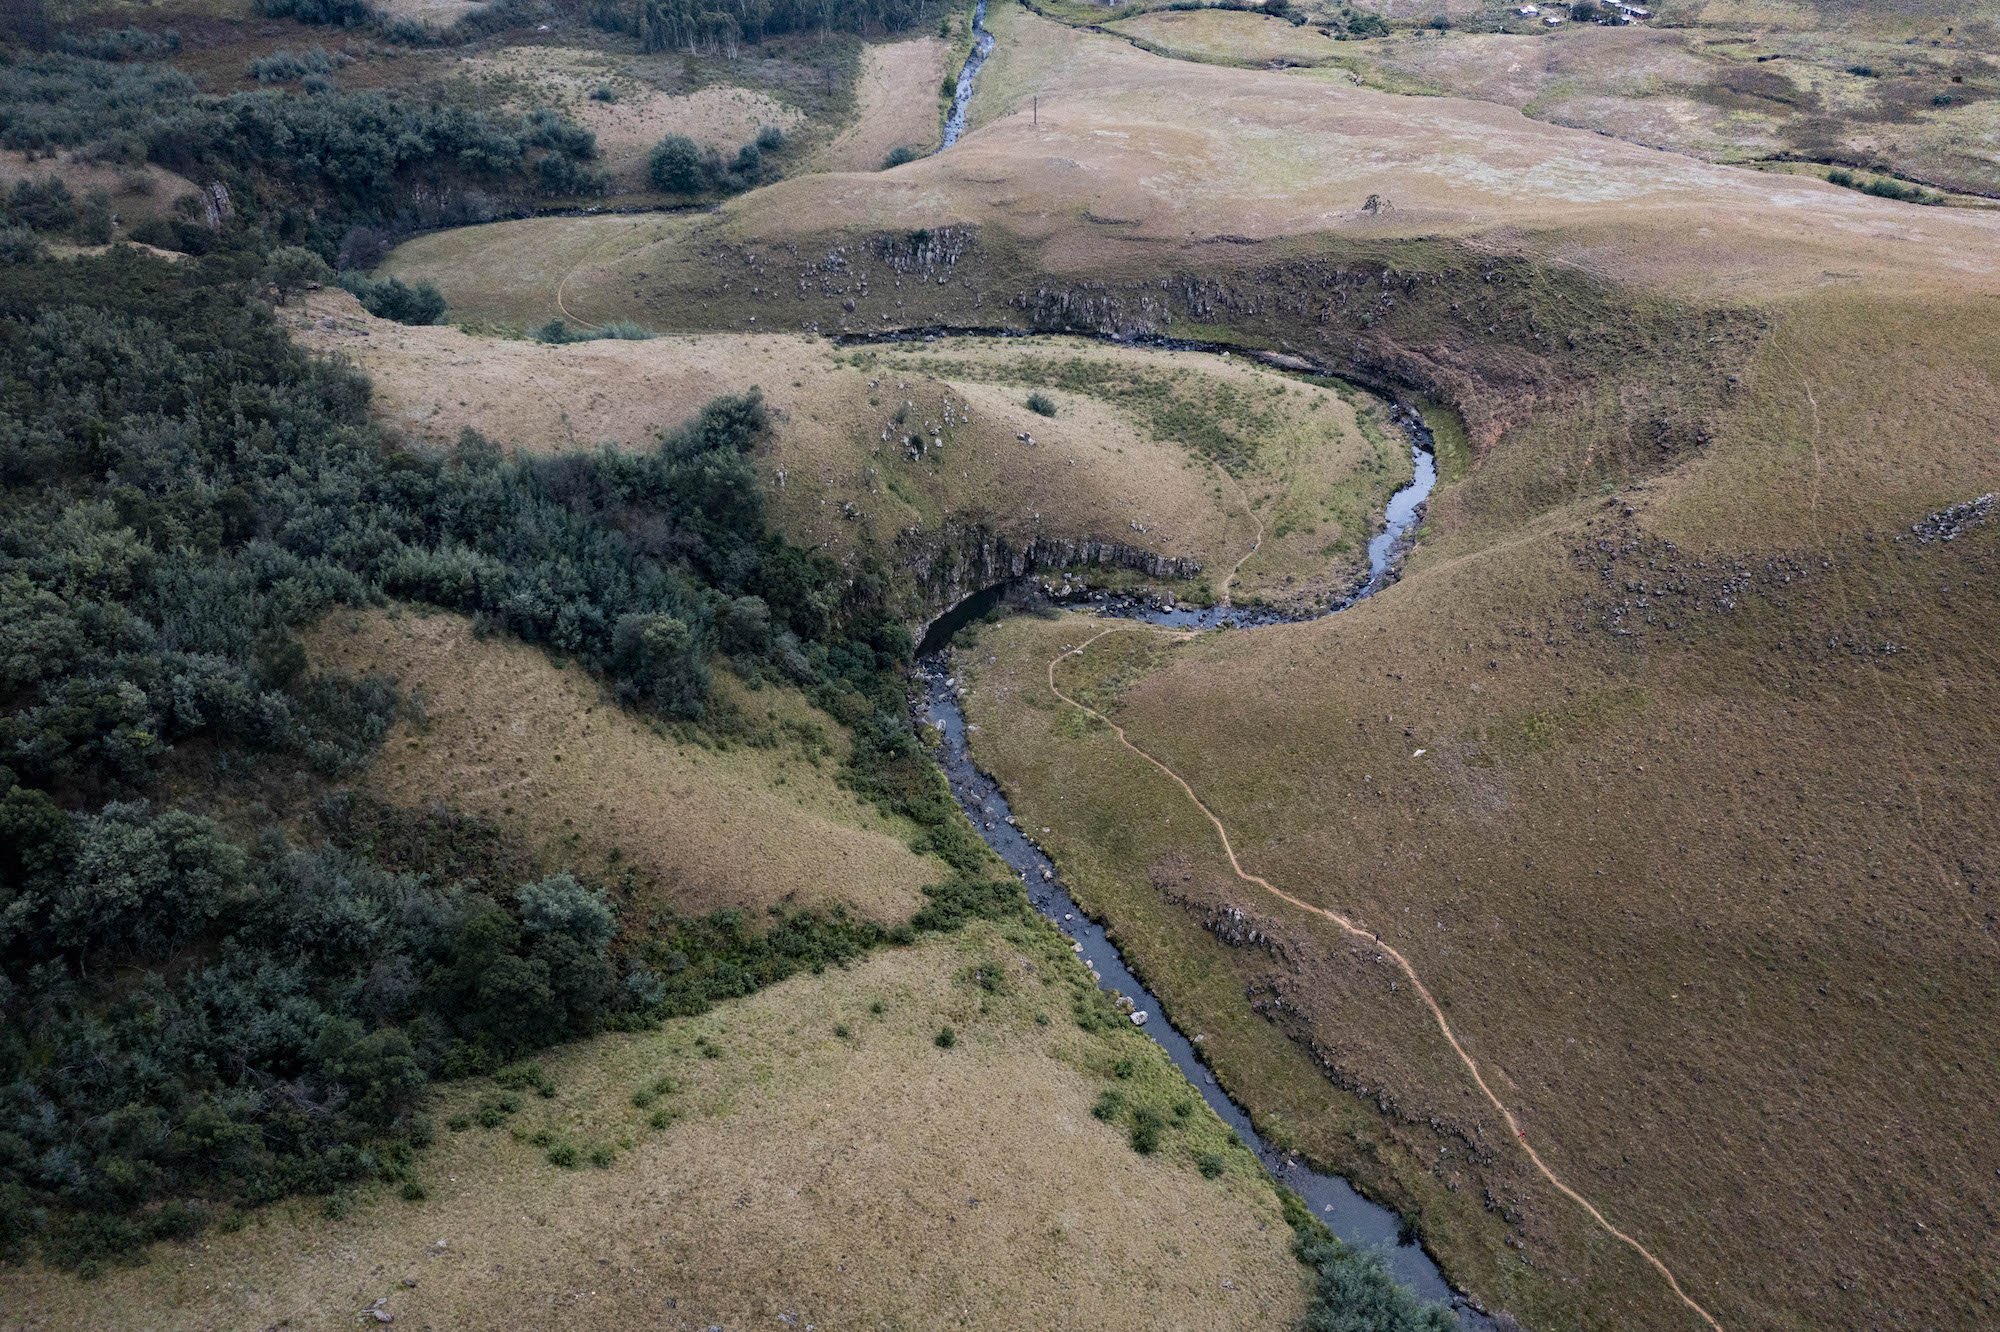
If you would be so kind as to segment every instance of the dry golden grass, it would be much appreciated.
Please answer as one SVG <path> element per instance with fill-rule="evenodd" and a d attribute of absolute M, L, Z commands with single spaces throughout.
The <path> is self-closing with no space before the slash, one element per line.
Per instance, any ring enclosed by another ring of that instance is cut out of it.
<path fill-rule="evenodd" d="M 640 870 L 654 882 L 658 905 L 688 915 L 733 906 L 756 912 L 769 905 L 824 907 L 841 904 L 886 923 L 906 920 L 922 902 L 920 887 L 949 877 L 945 866 L 908 850 L 912 827 L 881 815 L 836 784 L 840 728 L 793 693 L 772 687 L 750 694 L 723 681 L 716 706 L 737 708 L 753 727 L 779 736 L 772 748 L 733 745 L 725 753 L 663 734 L 612 701 L 579 668 L 558 666 L 541 650 L 511 641 L 477 639 L 461 616 L 407 612 L 338 613 L 320 624 L 309 641 L 316 664 L 385 676 L 422 701 L 423 721 L 398 723 L 363 782 L 382 799 L 411 807 L 442 801 L 518 832 L 549 861 L 599 869 L 614 863 Z M 818 729 L 834 752 L 814 763 L 797 728 Z"/>
<path fill-rule="evenodd" d="M 1205 541 L 1167 540 L 1157 547 L 1170 553 L 1199 552 L 1210 591 L 1218 594 L 1233 568 L 1235 600 L 1319 605 L 1344 590 L 1365 563 L 1365 545 L 1390 492 L 1409 477 L 1410 461 L 1403 437 L 1384 422 L 1381 402 L 1368 394 L 1301 383 L 1247 361 L 1204 354 L 1109 347 L 1077 340 L 1041 339 L 1028 349 L 1007 341 L 960 339 L 902 351 L 883 366 L 902 360 L 949 378 L 970 401 L 1017 413 L 1025 391 L 1042 391 L 1056 403 L 1057 417 L 1018 416 L 1047 458 L 1039 465 L 1048 472 L 1084 477 L 1125 503 L 1128 532 L 1100 523 L 1095 532 L 1154 548 L 1148 538 L 1190 530 L 1170 505 L 1175 488 L 1168 464 L 1201 484 L 1210 513 L 1218 512 L 1226 527 Z M 1173 447 L 1197 445 L 1241 450 L 1245 459 L 1233 478 Z"/>
<path fill-rule="evenodd" d="M 1264 1329 L 1294 1325 L 1303 1311 L 1303 1280 L 1270 1184 L 1204 1109 L 1154 1157 L 1133 1152 L 1122 1129 L 1088 1113 L 1115 1057 L 1132 1058 L 1141 1071 L 1119 1087 L 1193 1099 L 1162 1055 L 1133 1031 L 1086 1038 L 1066 1017 L 1077 967 L 1043 929 L 1012 937 L 977 926 L 960 936 L 878 954 L 847 970 L 797 978 L 703 1017 L 569 1047 L 545 1060 L 559 1095 L 529 1100 L 506 1131 L 447 1132 L 420 1163 L 430 1198 L 411 1205 L 384 1192 L 338 1222 L 291 1203 L 254 1216 L 246 1230 L 159 1249 L 149 1267 L 115 1270 L 93 1284 L 41 1271 L 12 1282 L 6 1321 L 22 1329 L 346 1328 L 378 1298 L 402 1326 L 443 1329 L 688 1329 L 735 1327 L 919 1328 Z M 609 1168 L 559 1171 L 522 1138 L 543 1127 L 576 1146 L 619 1144 Z M 656 1102 L 677 1118 L 656 1130 L 629 1097 L 665 1074 L 679 1086 Z M 1194 1148 L 1224 1151 L 1229 1169 L 1205 1180 L 1189 1160 Z M 450 1089 L 439 1117 L 474 1106 L 483 1088 Z M 1000 973 L 1004 992 L 990 995 L 971 980 L 978 968 Z M 942 1024 L 959 1032 L 951 1050 L 932 1041 Z M 704 1059 L 697 1038 L 724 1052 Z"/>
<path fill-rule="evenodd" d="M 1205 9 L 1201 10 L 1157 10 L 1109 25 L 1110 30 L 1136 39 L 1163 53 L 1181 58 L 1243 64 L 1310 65 L 1329 60 L 1339 49 L 1320 29 L 1294 26 L 1285 20 L 1234 10 Z"/>
<path fill-rule="evenodd" d="M 1604 27 L 1573 23 L 1554 33 L 1403 33 L 1388 39 L 1332 47 L 1338 79 L 1358 78 L 1389 91 L 1470 98 L 1520 109 L 1536 119 L 1720 161 L 1742 162 L 1789 154 L 1811 160 L 1882 161 L 1948 189 L 2000 190 L 1992 127 L 2000 69 L 1956 39 L 1934 44 L 1897 39 L 1868 25 L 1803 24 L 1790 31 L 1741 22 L 1705 22 L 1699 25 Z"/>
<path fill-rule="evenodd" d="M 2000 1095 L 2000 1003 L 1986 979 L 2000 959 L 1984 894 L 2000 839 L 1994 529 L 1928 548 L 1892 540 L 1926 512 L 2000 486 L 1988 441 L 2000 430 L 2000 324 L 1981 302 L 1852 304 L 1828 294 L 1784 310 L 1700 457 L 1613 500 L 1585 494 L 1497 543 L 1460 534 L 1447 489 L 1407 578 L 1386 594 L 1321 624 L 1221 635 L 1170 652 L 1121 635 L 1062 668 L 1066 688 L 1114 681 L 1098 698 L 1138 744 L 1184 774 L 1225 822 L 1246 865 L 1294 894 L 1357 917 L 1410 957 L 1545 1158 L 1662 1258 L 1726 1327 L 1971 1326 L 1981 1318 L 1994 1232 L 1963 1200 L 1982 1191 Z M 1288 1105 L 1297 1081 L 1241 1026 L 1244 984 L 1270 986 L 1274 1027 L 1321 1054 L 1336 1081 L 1385 1106 L 1394 1151 L 1354 1147 L 1330 1132 L 1307 1142 L 1413 1200 L 1461 1278 L 1533 1322 L 1611 1317 L 1630 1328 L 1688 1325 L 1666 1288 L 1533 1177 L 1416 1007 L 1361 950 L 1227 876 L 1211 832 L 1177 789 L 1048 697 L 1043 663 L 1086 632 L 1064 620 L 988 630 L 969 668 L 981 753 L 1093 903 L 1109 911 L 1183 1020 L 1222 1027 L 1211 1046 L 1251 1105 Z M 1157 880 L 1161 860 L 1178 855 L 1196 909 L 1221 901 L 1254 911 L 1282 954 L 1234 953 L 1203 938 Z M 1451 1185 L 1494 1191 L 1532 1271 L 1449 1210 Z M 1474 494 L 1513 463 L 1503 443 L 1462 484 Z M 1603 616 L 1623 600 L 1639 639 L 1614 637 Z M 1598 575 L 1598 544 L 1640 543 Z"/>
<path fill-rule="evenodd" d="M 928 152 L 939 141 L 939 89 L 946 74 L 947 43 L 935 37 L 922 37 L 889 43 L 871 44 L 864 50 L 856 92 L 859 105 L 857 121 L 842 132 L 815 160 L 819 169 L 831 171 L 876 171 L 893 149 L 907 146 Z"/>
<path fill-rule="evenodd" d="M 1404 583 L 1334 621 L 1216 637 L 1150 654 L 1128 635 L 1063 668 L 1217 808 L 1251 867 L 1302 897 L 1366 920 L 1412 959 L 1545 1158 L 1667 1262 L 1726 1327 L 1973 1326 L 1987 1314 L 1996 1256 L 1989 1208 L 2000 1049 L 1988 891 L 2000 838 L 1994 527 L 1936 547 L 1893 541 L 1928 512 L 1999 487 L 2000 217 L 1881 201 L 1800 178 L 1729 168 L 1536 121 L 1493 102 L 1392 96 L 1334 80 L 1166 61 L 997 5 L 990 20 L 1003 39 L 964 144 L 901 172 L 786 182 L 670 232 L 598 230 L 588 246 L 558 224 L 501 229 L 495 251 L 562 270 L 595 317 L 673 315 L 726 327 L 829 313 L 789 294 L 791 271 L 845 238 L 965 223 L 987 267 L 893 293 L 856 316 L 870 326 L 1163 286 L 1197 266 L 1217 275 L 1210 326 L 1258 341 L 1401 353 L 1400 373 L 1435 383 L 1476 349 L 1472 318 L 1385 312 L 1372 342 L 1318 333 L 1334 307 L 1269 314 L 1299 290 L 1234 278 L 1304 254 L 1464 280 L 1445 300 L 1483 303 L 1490 280 L 1531 287 L 1532 318 L 1482 331 L 1554 366 L 1542 383 L 1489 359 L 1459 395 L 1468 414 L 1508 392 L 1520 410 L 1479 422 L 1472 470 L 1438 497 Z M 1530 1171 L 1392 973 L 1358 948 L 1223 877 L 1209 831 L 1175 788 L 1048 697 L 1041 670 L 1077 626 L 1024 620 L 984 634 L 971 673 L 982 754 L 1185 1022 L 1209 1031 L 1226 1080 L 1295 1139 L 1414 1210 L 1456 1276 L 1533 1324 L 1681 1328 L 1688 1317 L 1657 1277 Z M 1619 371 L 1563 381 L 1560 346 L 1607 307 L 1635 310 Z M 406 246 L 397 265 L 480 291 L 480 235 L 460 232 Z M 1225 948 L 1203 926 L 1221 905 L 1256 912 L 1276 951 Z M 1620 37 L 1665 83 L 1680 58 L 1660 37 Z M 1522 87 L 1560 99 L 1562 81 L 1527 70 Z M 1687 335 L 1680 345 L 1646 343 L 1650 318 Z"/>
<path fill-rule="evenodd" d="M 1448 98 L 1409 99 L 1307 75 L 1231 69 L 1152 57 L 1114 38 L 1074 32 L 1001 4 L 993 21 L 1030 39 L 998 48 L 986 122 L 955 150 L 892 173 L 797 178 L 731 201 L 717 216 L 694 219 L 547 219 L 420 237 L 395 253 L 392 271 L 488 287 L 517 273 L 528 290 L 545 290 L 566 275 L 565 299 L 596 317 L 747 326 L 700 249 L 704 240 L 749 247 L 824 236 L 830 229 L 898 231 L 956 223 L 988 228 L 1030 249 L 1038 272 L 1055 280 L 1159 269 L 1220 236 L 1269 241 L 1304 236 L 1326 245 L 1461 237 L 1483 249 L 1576 268 L 1604 281 L 1707 300 L 1756 299 L 1833 282 L 1905 283 L 1917 277 L 2000 288 L 2000 215 L 1893 203 L 1795 176 L 1732 169 L 1530 119 L 1507 107 Z M 932 309 L 927 297 L 905 290 L 897 298 L 903 322 L 923 323 Z M 1394 205 L 1378 215 L 1361 209 L 1372 194 Z M 1030 124 L 1028 91 L 1039 96 L 1039 125 Z"/>

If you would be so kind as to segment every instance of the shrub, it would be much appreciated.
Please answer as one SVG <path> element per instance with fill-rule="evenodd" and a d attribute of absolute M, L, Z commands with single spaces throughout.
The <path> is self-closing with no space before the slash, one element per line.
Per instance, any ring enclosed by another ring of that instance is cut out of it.
<path fill-rule="evenodd" d="M 1194 1160 L 1199 1173 L 1205 1178 L 1213 1179 L 1218 1177 L 1226 1170 L 1226 1161 L 1220 1153 L 1204 1151 L 1196 1154 Z"/>
<path fill-rule="evenodd" d="M 264 259 L 260 275 L 262 281 L 274 289 L 279 302 L 283 303 L 296 293 L 318 285 L 332 278 L 332 272 L 317 254 L 303 247 L 285 246 L 272 251 Z"/>
<path fill-rule="evenodd" d="M 597 340 L 649 340 L 658 335 L 630 321 L 615 320 L 593 329 L 575 329 L 559 318 L 554 318 L 534 330 L 531 335 L 537 341 L 554 345 Z"/>
<path fill-rule="evenodd" d="M 1044 417 L 1054 418 L 1057 413 L 1057 406 L 1054 400 L 1045 393 L 1037 391 L 1029 394 L 1025 404 L 1029 410 Z"/>
<path fill-rule="evenodd" d="M 24 178 L 16 182 L 5 198 L 5 216 L 9 222 L 41 232 L 66 232 L 75 227 L 79 219 L 79 207 L 67 184 L 58 177 L 50 176 L 41 181 Z"/>
<path fill-rule="evenodd" d="M 1944 203 L 1943 196 L 1915 185 L 1907 185 L 1891 179 L 1867 179 L 1850 170 L 1841 168 L 1829 171 L 1827 179 L 1831 183 L 1874 196 L 1906 202 L 1935 206 Z"/>
<path fill-rule="evenodd" d="M 934 1043 L 939 1049 L 952 1049 L 957 1042 L 957 1035 L 954 1029 L 948 1025 L 938 1031 L 934 1038 Z"/>
<path fill-rule="evenodd" d="M 1101 1093 L 1092 1107 L 1091 1114 L 1097 1119 L 1107 1122 L 1114 1120 L 1122 1113 L 1125 1106 L 1125 1099 L 1122 1093 L 1116 1089 L 1108 1089 Z"/>
<path fill-rule="evenodd" d="M 675 134 L 664 137 L 655 147 L 649 158 L 649 176 L 655 187 L 666 193 L 691 195 L 705 192 L 714 186 L 716 174 L 709 165 L 709 158 L 692 139 L 684 135 Z"/>
<path fill-rule="evenodd" d="M 0 225 L 0 265 L 27 264 L 46 258 L 46 248 L 40 236 L 27 227 L 15 225 Z"/>
<path fill-rule="evenodd" d="M 1315 1274 L 1316 1282 L 1304 1324 L 1305 1332 L 1343 1332 L 1347 1329 L 1367 1328 L 1372 1332 L 1450 1332 L 1458 1326 L 1457 1316 L 1444 1306 L 1422 1303 L 1388 1274 L 1378 1256 L 1349 1248 L 1318 1227 L 1309 1215 L 1295 1216 L 1303 1207 L 1287 1195 L 1297 1239 L 1296 1253 Z"/>
<path fill-rule="evenodd" d="M 321 47 L 314 47 L 302 53 L 281 50 L 250 60 L 246 67 L 246 74 L 261 84 L 284 82 L 301 79 L 309 75 L 329 75 L 335 67 L 336 59 Z"/>
<path fill-rule="evenodd" d="M 892 149 L 886 156 L 883 163 L 883 170 L 891 169 L 921 159 L 925 154 L 921 148 L 913 145 L 901 145 Z"/>
<path fill-rule="evenodd" d="M 1140 1107 L 1134 1115 L 1130 1136 L 1130 1143 L 1134 1150 L 1144 1155 L 1150 1155 L 1157 1151 L 1164 1122 L 1158 1111 L 1150 1107 Z"/>
<path fill-rule="evenodd" d="M 375 281 L 357 272 L 342 272 L 337 280 L 341 286 L 359 299 L 364 308 L 376 316 L 411 325 L 434 325 L 441 321 L 446 309 L 446 302 L 435 286 L 424 280 L 408 285 L 399 278 L 390 277 Z"/>
<path fill-rule="evenodd" d="M 767 125 L 760 128 L 755 139 L 755 145 L 764 152 L 778 152 L 785 146 L 786 136 L 782 128 L 772 125 Z"/>
<path fill-rule="evenodd" d="M 592 89 L 590 96 L 591 100 L 608 104 L 618 102 L 618 95 L 615 89 L 610 85 L 601 83 Z"/>
<path fill-rule="evenodd" d="M 120 30 L 102 29 L 87 33 L 65 33 L 57 38 L 56 49 L 67 54 L 105 61 L 119 61 L 152 59 L 180 50 L 181 41 L 177 32 L 168 30 L 157 33 L 128 27 Z"/>
<path fill-rule="evenodd" d="M 553 1098 L 557 1092 L 556 1085 L 539 1063 L 525 1062 L 508 1066 L 496 1072 L 492 1077 L 496 1085 L 509 1090 L 533 1090 L 544 1099 Z M 518 1098 L 508 1098 L 512 1105 L 519 1106 Z"/>
<path fill-rule="evenodd" d="M 288 17 L 305 24 L 357 27 L 374 19 L 374 12 L 364 0 L 252 0 L 255 11 L 265 17 L 283 18 Z"/>
<path fill-rule="evenodd" d="M 546 1158 L 551 1164 L 563 1169 L 574 1169 L 580 1164 L 581 1155 L 574 1145 L 565 1141 L 561 1141 L 549 1146 L 546 1153 Z"/>

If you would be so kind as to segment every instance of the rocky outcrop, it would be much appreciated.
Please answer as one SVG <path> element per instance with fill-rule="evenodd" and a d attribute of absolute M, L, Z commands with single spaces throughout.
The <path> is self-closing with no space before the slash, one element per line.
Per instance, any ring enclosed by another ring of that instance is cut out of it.
<path fill-rule="evenodd" d="M 1171 556 L 1118 542 L 1038 534 L 1022 544 L 983 526 L 947 522 L 941 530 L 912 529 L 898 537 L 898 561 L 914 579 L 924 610 L 934 616 L 979 590 L 1018 580 L 1037 570 L 1086 567 L 1133 570 L 1161 580 L 1187 580 L 1200 574 L 1202 563 L 1194 558 Z"/>

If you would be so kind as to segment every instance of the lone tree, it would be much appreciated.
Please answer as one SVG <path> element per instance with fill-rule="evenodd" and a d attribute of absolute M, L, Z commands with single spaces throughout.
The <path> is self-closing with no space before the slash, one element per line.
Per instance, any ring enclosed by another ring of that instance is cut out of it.
<path fill-rule="evenodd" d="M 649 162 L 649 174 L 656 187 L 667 193 L 696 194 L 709 187 L 710 181 L 700 149 L 692 139 L 684 135 L 672 134 L 662 139 L 653 150 Z"/>
<path fill-rule="evenodd" d="M 332 278 L 331 270 L 317 254 L 302 247 L 286 246 L 274 250 L 265 261 L 261 275 L 264 282 L 273 288 L 280 304 L 287 302 L 293 295 L 320 285 Z"/>

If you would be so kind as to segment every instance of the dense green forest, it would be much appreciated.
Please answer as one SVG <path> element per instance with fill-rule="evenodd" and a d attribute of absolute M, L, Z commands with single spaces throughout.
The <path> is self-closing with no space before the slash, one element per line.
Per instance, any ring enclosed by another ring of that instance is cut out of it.
<path fill-rule="evenodd" d="M 188 196 L 177 215 L 154 220 L 135 232 L 135 239 L 197 254 L 217 247 L 223 230 L 254 228 L 263 243 L 301 244 L 334 261 L 350 241 L 349 258 L 365 263 L 380 251 L 352 252 L 358 223 L 384 235 L 426 226 L 491 219 L 510 201 L 591 196 L 605 191 L 592 132 L 545 108 L 517 114 L 476 110 L 454 102 L 444 91 L 253 91 L 222 97 L 200 95 L 192 78 L 166 64 L 54 52 L 5 52 L 0 61 L 0 147 L 51 157 L 58 150 L 87 162 L 117 165 L 152 163 L 181 173 L 205 186 L 202 196 Z"/>
<path fill-rule="evenodd" d="M 368 424 L 365 380 L 293 347 L 266 304 L 265 258 L 251 246 L 176 264 L 123 248 L 68 262 L 36 257 L 0 266 L 0 792 L 0 1236 L 14 1252 L 35 1238 L 52 1258 L 82 1262 L 197 1224 L 215 1205 L 253 1203 L 298 1190 L 327 1191 L 395 1166 L 428 1079 L 487 1069 L 554 1040 L 743 992 L 796 966 L 843 956 L 882 937 L 878 929 L 806 916 L 754 937 L 732 922 L 686 923 L 677 934 L 615 947 L 614 898 L 598 885 L 405 831 L 388 857 L 348 810 L 319 807 L 240 836 L 218 812 L 174 803 L 171 791 L 259 793 L 275 772 L 333 779 L 366 763 L 398 705 L 384 684 L 312 672 L 296 632 L 331 607 L 401 598 L 450 608 L 586 663 L 635 705 L 675 718 L 703 716 L 711 660 L 805 686 L 859 732 L 854 783 L 928 823 L 935 846 L 968 871 L 982 863 L 908 732 L 896 677 L 910 640 L 881 610 L 878 580 L 855 579 L 769 532 L 749 457 L 769 425 L 757 395 L 715 401 L 653 451 L 514 459 L 471 436 L 448 452 L 402 449 Z M 964 890 L 940 890 L 943 917 Z"/>
<path fill-rule="evenodd" d="M 879 36 L 934 22 L 960 8 L 944 0 L 520 0 L 499 0 L 463 21 L 460 27 L 484 30 L 580 10 L 592 25 L 637 36 L 646 52 L 675 49 L 735 56 L 741 45 L 784 34 L 847 32 Z M 387 19 L 366 0 L 258 0 L 259 13 L 348 28 L 374 24 L 398 39 L 418 43 L 447 39 L 410 21 Z"/>

